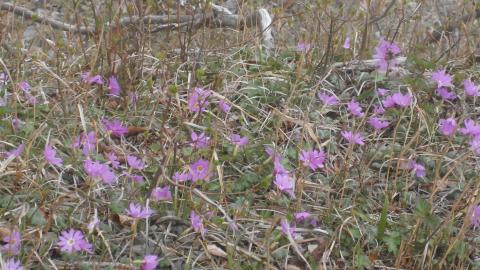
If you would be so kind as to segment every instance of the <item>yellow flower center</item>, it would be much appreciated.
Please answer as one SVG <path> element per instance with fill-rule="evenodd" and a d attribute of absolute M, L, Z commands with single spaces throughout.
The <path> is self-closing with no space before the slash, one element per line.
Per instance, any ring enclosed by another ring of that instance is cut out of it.
<path fill-rule="evenodd" d="M 201 171 L 199 172 L 203 171 L 203 166 L 202 165 L 198 165 L 197 167 L 197 171 Z"/>

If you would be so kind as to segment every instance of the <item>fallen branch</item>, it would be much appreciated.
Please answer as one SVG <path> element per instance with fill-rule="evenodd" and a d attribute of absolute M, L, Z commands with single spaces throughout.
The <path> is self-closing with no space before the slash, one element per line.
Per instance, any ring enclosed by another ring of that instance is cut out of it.
<path fill-rule="evenodd" d="M 177 29 L 186 29 L 190 28 L 197 29 L 205 25 L 214 28 L 222 27 L 238 29 L 242 29 L 246 27 L 257 27 L 262 35 L 262 45 L 268 50 L 274 49 L 274 41 L 271 28 L 272 18 L 266 9 L 262 9 L 244 16 L 237 14 L 222 6 L 211 4 L 206 12 L 202 12 L 192 15 L 148 15 L 140 17 L 136 16 L 123 17 L 117 23 L 105 25 L 107 28 L 118 27 L 125 27 L 133 24 L 137 24 L 141 23 L 148 26 L 152 26 L 149 32 L 156 32 Z M 79 26 L 54 19 L 44 15 L 35 12 L 27 8 L 15 5 L 11 3 L 2 2 L 0 5 L 0 10 L 5 10 L 23 18 L 31 20 L 35 22 L 50 26 L 55 29 L 78 34 L 94 35 L 98 30 L 92 26 Z"/>
<path fill-rule="evenodd" d="M 377 64 L 375 59 L 371 59 L 367 60 L 356 60 L 348 62 L 338 62 L 333 64 L 331 68 L 343 70 L 344 71 L 354 71 L 369 72 L 374 70 L 377 68 Z M 396 60 L 396 65 L 399 66 L 403 66 L 406 62 L 407 57 L 397 57 Z"/>

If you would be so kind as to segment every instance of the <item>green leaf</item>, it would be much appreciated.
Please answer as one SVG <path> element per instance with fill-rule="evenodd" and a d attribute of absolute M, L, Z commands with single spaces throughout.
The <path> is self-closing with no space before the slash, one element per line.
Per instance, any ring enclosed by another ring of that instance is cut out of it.
<path fill-rule="evenodd" d="M 380 219 L 377 225 L 377 240 L 380 241 L 383 239 L 385 231 L 387 224 L 387 215 L 389 204 L 388 197 L 389 196 L 385 195 L 384 203 Z"/>

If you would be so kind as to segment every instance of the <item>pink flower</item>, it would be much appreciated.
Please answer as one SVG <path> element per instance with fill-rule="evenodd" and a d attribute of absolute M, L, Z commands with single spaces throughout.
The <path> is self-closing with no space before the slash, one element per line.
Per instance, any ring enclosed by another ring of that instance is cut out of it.
<path fill-rule="evenodd" d="M 127 162 L 130 167 L 134 169 L 141 170 L 145 168 L 145 165 L 142 160 L 141 160 L 135 156 L 131 155 L 128 155 L 127 158 Z"/>
<path fill-rule="evenodd" d="M 296 229 L 296 227 L 294 223 L 290 223 L 284 218 L 282 218 L 280 222 L 281 226 L 281 229 L 282 233 L 288 236 L 289 235 L 292 237 L 294 237 Z"/>
<path fill-rule="evenodd" d="M 31 90 L 31 87 L 27 81 L 21 81 L 18 85 L 21 90 L 25 92 L 27 92 Z"/>
<path fill-rule="evenodd" d="M 274 161 L 274 172 L 273 172 L 275 176 L 279 174 L 287 174 L 289 173 L 284 167 L 281 163 L 281 159 L 277 158 L 275 158 Z"/>
<path fill-rule="evenodd" d="M 324 162 L 326 156 L 324 151 L 312 150 L 305 151 L 307 150 L 302 150 L 299 156 L 299 160 L 302 161 L 304 166 L 309 167 L 313 170 L 324 167 Z"/>
<path fill-rule="evenodd" d="M 140 219 L 144 219 L 149 217 L 155 212 L 147 207 L 144 208 L 140 205 L 132 202 L 129 204 L 129 208 L 126 210 L 127 214 L 134 218 Z"/>
<path fill-rule="evenodd" d="M 48 144 L 46 144 L 44 150 L 44 159 L 51 165 L 61 166 L 63 163 L 62 159 L 56 156 L 56 150 Z"/>
<path fill-rule="evenodd" d="M 190 180 L 192 180 L 192 174 L 188 172 L 182 172 L 184 173 L 176 172 L 175 173 L 173 177 L 173 181 L 174 180 L 178 182 L 184 182 Z"/>
<path fill-rule="evenodd" d="M 71 254 L 71 253 L 81 251 L 85 251 L 89 253 L 92 253 L 92 246 L 85 238 L 83 232 L 82 232 L 78 230 L 70 229 L 70 230 L 62 232 L 58 243 L 59 246 L 61 251 Z"/>
<path fill-rule="evenodd" d="M 392 99 L 395 104 L 396 105 L 402 108 L 408 107 L 411 104 L 412 100 L 412 95 L 409 93 L 408 93 L 404 95 L 402 93 L 398 92 L 392 95 Z"/>
<path fill-rule="evenodd" d="M 117 155 L 113 152 L 109 152 L 108 154 L 107 152 L 107 158 L 109 161 L 112 167 L 112 168 L 117 169 L 119 168 L 120 162 L 119 163 Z"/>
<path fill-rule="evenodd" d="M 203 237 L 206 232 L 206 228 L 205 230 L 201 217 L 198 215 L 192 210 L 190 214 L 190 219 L 192 227 L 196 233 L 201 233 L 201 234 Z"/>
<path fill-rule="evenodd" d="M 476 155 L 480 155 L 480 138 L 479 136 L 475 136 L 470 142 L 470 150 L 476 154 Z"/>
<path fill-rule="evenodd" d="M 79 137 L 75 138 L 75 139 L 71 146 L 73 148 L 82 148 L 82 151 L 85 156 L 87 156 L 93 151 L 96 149 L 97 140 L 96 137 L 95 132 L 92 131 L 87 134 L 83 133 Z"/>
<path fill-rule="evenodd" d="M 359 103 L 353 100 L 347 104 L 347 105 L 349 112 L 353 115 L 358 117 L 362 117 L 364 116 L 364 112 L 363 114 L 362 109 Z"/>
<path fill-rule="evenodd" d="M 190 95 L 188 101 L 188 108 L 193 112 L 203 112 L 209 104 L 208 99 L 211 94 L 210 90 L 206 90 L 200 87 L 195 87 L 193 91 Z"/>
<path fill-rule="evenodd" d="M 374 59 L 376 59 L 378 70 L 384 72 L 385 70 L 386 72 L 388 68 L 394 69 L 396 65 L 396 58 L 399 53 L 400 55 L 400 49 L 397 45 L 392 42 L 389 42 L 382 39 L 379 44 L 376 48 L 375 50 L 375 54 L 373 56 Z"/>
<path fill-rule="evenodd" d="M 21 262 L 14 259 L 15 258 L 11 258 L 6 260 L 4 265 L 5 269 L 3 270 L 24 270 L 24 268 L 21 263 Z"/>
<path fill-rule="evenodd" d="M 83 166 L 85 171 L 91 178 L 95 179 L 99 179 L 103 181 L 104 183 L 108 184 L 112 184 L 116 182 L 117 178 L 114 173 L 110 170 L 109 166 L 105 164 L 103 164 L 97 161 L 94 162 L 88 158 L 84 161 L 84 162 Z"/>
<path fill-rule="evenodd" d="M 470 80 L 464 80 L 463 84 L 464 84 L 465 95 L 468 96 L 479 96 L 479 90 L 477 86 Z"/>
<path fill-rule="evenodd" d="M 302 52 L 306 52 L 311 49 L 311 44 L 303 42 L 298 42 L 297 46 L 297 50 Z"/>
<path fill-rule="evenodd" d="M 470 119 L 466 119 L 465 121 L 464 119 L 464 128 L 460 128 L 460 132 L 464 135 L 467 135 L 476 136 L 480 134 L 480 125 L 477 125 L 474 121 Z"/>
<path fill-rule="evenodd" d="M 221 110 L 225 113 L 228 113 L 230 111 L 231 107 L 228 103 L 224 102 L 226 101 L 222 99 L 222 100 L 219 101 L 218 105 Z"/>
<path fill-rule="evenodd" d="M 378 115 L 383 115 L 385 112 L 385 110 L 381 104 L 380 105 L 376 105 L 374 108 L 374 113 Z"/>
<path fill-rule="evenodd" d="M 195 149 L 201 149 L 205 148 L 209 145 L 210 141 L 210 137 L 206 136 L 206 134 L 204 133 L 198 134 L 192 131 L 191 136 L 190 135 L 191 139 L 190 145 Z"/>
<path fill-rule="evenodd" d="M 439 129 L 441 134 L 447 136 L 451 136 L 455 133 L 457 126 L 456 120 L 453 118 L 448 118 L 446 119 L 440 119 L 439 122 Z"/>
<path fill-rule="evenodd" d="M 132 174 L 128 172 L 124 172 L 122 175 L 126 177 L 126 178 L 138 183 L 143 183 L 144 181 L 143 176 L 141 175 L 136 174 Z"/>
<path fill-rule="evenodd" d="M 156 188 L 152 190 L 151 197 L 152 197 L 154 201 L 162 201 L 166 200 L 167 201 L 172 199 L 171 191 L 169 186 L 165 186 L 163 187 L 156 187 Z"/>
<path fill-rule="evenodd" d="M 341 134 L 345 140 L 346 140 L 351 144 L 365 145 L 364 144 L 364 138 L 360 133 L 356 133 L 349 131 L 342 131 Z"/>
<path fill-rule="evenodd" d="M 439 89 L 438 87 L 436 91 L 437 95 L 441 96 L 444 101 L 447 101 L 456 99 L 457 95 L 453 92 L 448 91 L 448 89 L 444 87 L 440 87 Z"/>
<path fill-rule="evenodd" d="M 348 37 L 346 37 L 344 43 L 342 47 L 345 49 L 349 49 L 350 47 L 350 38 Z"/>
<path fill-rule="evenodd" d="M 81 77 L 82 77 L 84 83 L 90 84 L 91 85 L 98 84 L 96 85 L 101 85 L 103 84 L 103 80 L 101 76 L 99 75 L 92 76 L 91 77 L 90 72 L 84 72 Z"/>
<path fill-rule="evenodd" d="M 438 70 L 432 73 L 432 80 L 434 80 L 437 84 L 437 88 L 446 87 L 452 87 L 452 79 L 451 75 L 447 74 L 445 69 L 440 69 L 442 70 Z"/>
<path fill-rule="evenodd" d="M 287 193 L 289 195 L 293 198 L 295 197 L 294 192 L 295 183 L 293 179 L 287 174 L 276 174 L 275 177 L 274 183 L 278 188 L 281 192 Z"/>
<path fill-rule="evenodd" d="M 300 222 L 306 220 L 311 217 L 311 214 L 307 212 L 298 212 L 294 214 L 294 215 L 296 222 Z"/>
<path fill-rule="evenodd" d="M 209 176 L 209 163 L 208 161 L 201 158 L 194 163 L 190 165 L 189 164 L 189 169 L 193 183 L 199 180 L 207 180 Z"/>
<path fill-rule="evenodd" d="M 18 255 L 20 251 L 21 239 L 20 233 L 18 231 L 14 230 L 8 235 L 4 236 L 2 240 L 7 243 L 0 247 L 0 251 L 7 253 L 11 255 Z"/>
<path fill-rule="evenodd" d="M 109 82 L 108 87 L 110 91 L 110 95 L 117 97 L 119 97 L 121 93 L 121 89 L 120 85 L 117 80 L 115 76 L 114 77 L 113 75 L 109 77 Z"/>
<path fill-rule="evenodd" d="M 380 96 L 385 96 L 390 90 L 382 88 L 378 88 L 377 90 L 377 94 Z"/>
<path fill-rule="evenodd" d="M 410 161 L 407 166 L 407 170 L 408 169 L 412 170 L 413 174 L 414 172 L 416 176 L 421 178 L 426 176 L 425 168 L 424 166 L 420 164 L 415 162 L 416 161 Z"/>
<path fill-rule="evenodd" d="M 246 137 L 241 137 L 240 135 L 236 134 L 231 134 L 229 137 L 230 141 L 235 145 L 239 147 L 246 146 L 244 145 L 248 144 L 248 138 Z"/>
<path fill-rule="evenodd" d="M 373 117 L 373 116 L 369 118 L 368 123 L 376 130 L 380 130 L 385 128 L 389 126 L 389 121 L 383 120 L 379 119 L 381 118 Z"/>
<path fill-rule="evenodd" d="M 388 109 L 389 108 L 394 107 L 396 104 L 394 98 L 393 100 L 393 96 L 387 96 L 383 101 L 382 103 L 383 107 Z"/>
<path fill-rule="evenodd" d="M 7 153 L 7 158 L 11 157 L 12 155 L 14 158 L 18 158 L 23 152 L 24 150 L 24 146 L 26 146 L 22 143 L 23 144 L 20 144 L 17 148 L 7 152 L 6 155 Z"/>
<path fill-rule="evenodd" d="M 317 96 L 322 102 L 325 106 L 336 105 L 340 102 L 339 101 L 338 98 L 334 95 L 330 95 L 327 93 L 318 93 Z"/>
<path fill-rule="evenodd" d="M 479 227 L 480 223 L 480 205 L 478 204 L 476 205 L 472 205 L 469 210 L 468 213 L 468 215 L 472 224 L 474 227 L 475 228 Z"/>
<path fill-rule="evenodd" d="M 145 255 L 140 269 L 143 270 L 155 270 L 158 264 L 158 257 L 155 255 Z"/>
<path fill-rule="evenodd" d="M 110 121 L 104 118 L 103 120 L 102 118 L 102 122 L 108 132 L 110 132 L 113 136 L 118 137 L 120 137 L 126 135 L 128 132 L 128 128 L 122 125 L 122 123 L 118 120 L 114 120 Z"/>

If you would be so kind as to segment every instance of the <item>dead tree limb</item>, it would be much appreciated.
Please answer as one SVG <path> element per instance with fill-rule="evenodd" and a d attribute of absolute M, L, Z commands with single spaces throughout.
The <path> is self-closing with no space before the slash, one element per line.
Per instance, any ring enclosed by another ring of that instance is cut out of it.
<path fill-rule="evenodd" d="M 206 12 L 202 12 L 192 15 L 162 15 L 130 16 L 121 18 L 117 23 L 111 24 L 107 24 L 107 28 L 114 27 L 125 27 L 129 25 L 143 23 L 141 24 L 152 26 L 150 31 L 155 32 L 176 29 L 192 28 L 197 29 L 205 25 L 214 28 L 223 27 L 227 28 L 240 29 L 253 27 L 257 27 L 262 36 L 262 45 L 268 50 L 274 49 L 274 41 L 272 33 L 272 18 L 266 9 L 261 9 L 243 16 L 239 14 L 235 14 L 227 8 L 219 5 L 211 4 Z M 79 26 L 54 19 L 44 15 L 35 12 L 27 8 L 15 5 L 11 3 L 3 2 L 0 5 L 0 10 L 4 10 L 12 13 L 20 17 L 31 20 L 37 23 L 48 25 L 55 29 L 78 34 L 94 35 L 98 30 L 92 26 Z"/>

